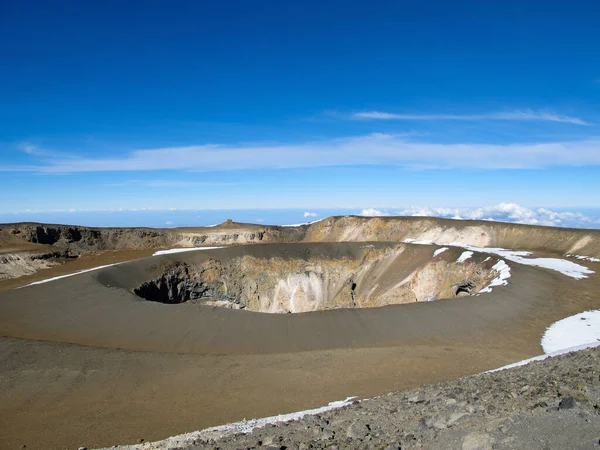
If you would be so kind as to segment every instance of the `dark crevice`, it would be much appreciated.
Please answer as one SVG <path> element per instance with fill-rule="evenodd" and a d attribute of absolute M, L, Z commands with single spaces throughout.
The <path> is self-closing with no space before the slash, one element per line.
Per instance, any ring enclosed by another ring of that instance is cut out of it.
<path fill-rule="evenodd" d="M 459 297 L 459 294 L 467 295 L 471 295 L 473 289 L 476 287 L 477 283 L 471 280 L 466 280 L 456 285 L 455 286 L 456 290 L 455 291 L 455 295 Z"/>
<path fill-rule="evenodd" d="M 164 274 L 157 278 L 143 283 L 138 287 L 134 289 L 134 293 L 140 297 L 150 301 L 168 304 L 178 304 L 192 300 L 203 301 L 225 301 L 229 303 L 237 305 L 241 308 L 245 307 L 245 303 L 241 299 L 233 298 L 227 295 L 222 282 L 218 281 L 206 281 L 192 277 L 186 265 L 179 265 L 169 270 Z"/>

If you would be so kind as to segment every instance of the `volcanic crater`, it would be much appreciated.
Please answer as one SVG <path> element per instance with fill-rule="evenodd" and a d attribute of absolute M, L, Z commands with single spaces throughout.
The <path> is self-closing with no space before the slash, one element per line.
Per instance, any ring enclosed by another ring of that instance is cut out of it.
<path fill-rule="evenodd" d="M 489 284 L 497 273 L 493 268 L 495 260 L 473 255 L 463 261 L 456 251 L 431 252 L 428 248 L 415 248 L 402 244 L 356 243 L 352 244 L 329 244 L 330 248 L 337 248 L 338 252 L 327 254 L 315 246 L 290 244 L 255 255 L 240 255 L 225 259 L 203 258 L 199 251 L 196 258 L 176 259 L 175 255 L 151 269 L 152 276 L 133 288 L 133 293 L 146 300 L 170 304 L 190 302 L 213 306 L 267 313 L 299 313 L 344 308 L 363 308 L 426 301 L 477 294 Z"/>

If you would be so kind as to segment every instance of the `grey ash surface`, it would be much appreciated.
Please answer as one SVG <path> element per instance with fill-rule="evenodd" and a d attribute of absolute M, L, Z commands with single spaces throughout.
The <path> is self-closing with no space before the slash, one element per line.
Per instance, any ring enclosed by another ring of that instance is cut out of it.
<path fill-rule="evenodd" d="M 335 448 L 414 449 L 458 449 L 469 450 L 500 449 L 600 449 L 600 347 L 554 358 L 513 369 L 468 377 L 354 403 L 350 406 L 293 422 L 282 423 L 255 430 L 251 434 L 227 436 L 217 440 L 197 441 L 192 449 L 229 449 L 252 448 L 287 449 Z"/>

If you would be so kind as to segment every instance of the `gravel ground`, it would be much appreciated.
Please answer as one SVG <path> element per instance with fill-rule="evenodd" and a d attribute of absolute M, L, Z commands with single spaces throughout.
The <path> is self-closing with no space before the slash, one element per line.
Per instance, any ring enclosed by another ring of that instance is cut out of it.
<path fill-rule="evenodd" d="M 272 449 L 351 448 L 397 449 L 454 449 L 473 450 L 496 449 L 585 449 L 600 448 L 600 347 L 532 363 L 522 367 L 468 377 L 353 403 L 344 408 L 306 417 L 299 421 L 282 423 L 255 430 L 251 433 L 199 439 L 190 446 L 193 450 L 256 448 Z"/>

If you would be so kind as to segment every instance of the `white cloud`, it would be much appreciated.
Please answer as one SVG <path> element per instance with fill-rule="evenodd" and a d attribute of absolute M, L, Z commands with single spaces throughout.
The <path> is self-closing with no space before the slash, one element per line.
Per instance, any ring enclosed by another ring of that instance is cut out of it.
<path fill-rule="evenodd" d="M 115 187 L 138 186 L 142 186 L 154 188 L 183 188 L 206 187 L 210 187 L 229 186 L 233 184 L 229 183 L 220 183 L 196 181 L 172 180 L 162 180 L 130 180 L 114 183 L 106 183 L 102 185 L 105 187 Z"/>
<path fill-rule="evenodd" d="M 31 155 L 38 155 L 41 153 L 40 152 L 36 146 L 32 144 L 25 142 L 26 143 L 22 143 L 19 147 L 23 152 L 28 154 Z"/>
<path fill-rule="evenodd" d="M 319 215 L 318 213 L 312 212 L 304 212 L 303 216 L 306 218 L 311 217 L 318 217 Z"/>
<path fill-rule="evenodd" d="M 391 215 L 391 214 L 385 211 L 380 210 L 373 208 L 366 208 L 368 209 L 363 209 L 359 215 L 364 216 L 387 216 Z"/>
<path fill-rule="evenodd" d="M 350 117 L 354 119 L 383 120 L 413 120 L 424 121 L 445 120 L 468 121 L 496 120 L 513 121 L 544 121 L 566 123 L 580 125 L 590 125 L 589 123 L 579 118 L 570 116 L 562 115 L 547 111 L 537 111 L 529 110 L 521 110 L 505 112 L 496 112 L 481 114 L 400 114 L 378 111 L 370 111 L 354 113 Z"/>
<path fill-rule="evenodd" d="M 567 166 L 600 165 L 600 139 L 593 139 L 576 141 L 504 144 L 477 144 L 461 143 L 447 144 L 408 140 L 404 135 L 371 134 L 362 136 L 290 145 L 254 146 L 232 146 L 208 145 L 137 150 L 119 157 L 105 158 L 45 159 L 36 166 L 0 167 L 0 171 L 14 170 L 45 173 L 57 173 L 178 170 L 217 171 L 251 169 L 271 169 L 352 165 L 393 165 L 412 168 L 465 169 L 517 169 Z"/>
<path fill-rule="evenodd" d="M 44 158 L 74 158 L 74 156 L 70 154 L 48 150 L 36 145 L 29 142 L 23 142 L 18 144 L 17 148 L 21 151 L 27 154 L 32 156 L 36 156 Z"/>
<path fill-rule="evenodd" d="M 534 225 L 556 226 L 567 227 L 592 227 L 600 223 L 600 220 L 595 220 L 580 213 L 568 212 L 558 212 L 543 208 L 532 209 L 521 206 L 515 203 L 502 203 L 498 205 L 478 208 L 447 208 L 413 207 L 402 210 L 396 212 L 397 215 L 408 216 L 428 216 L 448 218 L 457 218 L 471 220 L 485 220 L 509 222 Z"/>

